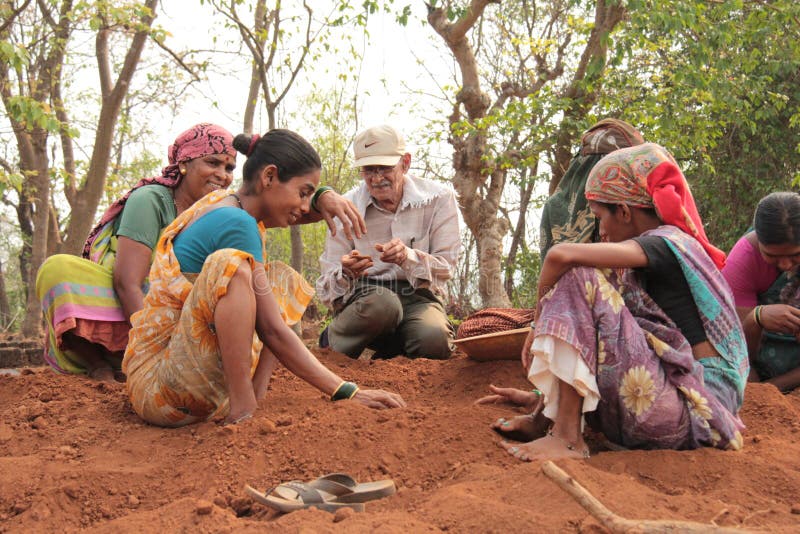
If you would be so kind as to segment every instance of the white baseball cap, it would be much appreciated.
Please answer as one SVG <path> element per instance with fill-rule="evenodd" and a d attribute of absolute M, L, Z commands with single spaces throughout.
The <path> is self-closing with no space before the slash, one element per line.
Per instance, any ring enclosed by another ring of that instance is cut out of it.
<path fill-rule="evenodd" d="M 355 167 L 361 167 L 374 165 L 391 166 L 397 165 L 400 157 L 406 153 L 405 141 L 402 135 L 389 125 L 379 125 L 360 132 L 355 138 L 354 145 Z"/>

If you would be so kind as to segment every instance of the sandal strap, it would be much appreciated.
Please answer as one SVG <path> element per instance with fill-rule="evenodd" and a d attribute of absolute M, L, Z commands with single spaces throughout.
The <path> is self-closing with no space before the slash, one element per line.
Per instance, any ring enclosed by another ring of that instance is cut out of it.
<path fill-rule="evenodd" d="M 279 485 L 269 491 L 270 494 L 274 492 L 280 497 L 287 498 L 279 493 L 282 488 L 287 488 L 297 493 L 298 499 L 304 504 L 324 503 L 327 502 L 323 497 L 321 493 L 316 489 L 303 482 L 297 481 L 290 481 Z"/>
<path fill-rule="evenodd" d="M 312 481 L 307 484 L 314 489 L 320 490 L 333 495 L 337 498 L 352 494 L 357 483 L 351 478 L 352 484 L 348 484 L 346 479 L 342 482 L 338 482 L 324 477 Z"/>
<path fill-rule="evenodd" d="M 349 475 L 345 473 L 336 472 L 324 475 L 315 480 L 314 482 L 319 481 L 325 481 L 334 482 L 347 487 L 354 488 L 359 484 L 354 478 Z"/>

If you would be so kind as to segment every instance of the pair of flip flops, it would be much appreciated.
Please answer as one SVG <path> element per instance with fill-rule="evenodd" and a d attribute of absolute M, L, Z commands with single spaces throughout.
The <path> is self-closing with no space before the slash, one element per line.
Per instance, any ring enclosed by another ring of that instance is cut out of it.
<path fill-rule="evenodd" d="M 332 473 L 309 482 L 293 481 L 281 484 L 267 491 L 262 492 L 248 485 L 244 486 L 246 493 L 256 501 L 284 513 L 312 507 L 331 512 L 347 507 L 359 512 L 364 511 L 364 503 L 391 495 L 396 492 L 396 487 L 392 479 L 372 482 L 359 483 L 349 475 L 342 473 Z"/>

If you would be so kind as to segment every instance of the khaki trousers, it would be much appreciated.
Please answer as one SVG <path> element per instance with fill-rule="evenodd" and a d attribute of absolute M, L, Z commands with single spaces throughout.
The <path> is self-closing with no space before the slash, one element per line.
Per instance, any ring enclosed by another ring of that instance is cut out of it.
<path fill-rule="evenodd" d="M 362 278 L 357 280 L 354 292 L 337 312 L 328 329 L 328 338 L 331 348 L 357 359 L 366 347 L 377 351 L 373 358 L 390 358 L 401 354 L 412 358 L 423 357 L 435 359 L 448 359 L 453 349 L 454 330 L 446 315 L 442 302 L 428 289 L 413 289 L 407 281 L 379 281 Z"/>

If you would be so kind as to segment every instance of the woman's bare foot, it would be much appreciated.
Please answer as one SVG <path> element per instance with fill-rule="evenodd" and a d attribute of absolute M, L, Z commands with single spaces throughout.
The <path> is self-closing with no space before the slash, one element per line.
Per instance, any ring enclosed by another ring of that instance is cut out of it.
<path fill-rule="evenodd" d="M 545 436 L 551 422 L 539 412 L 539 413 L 516 416 L 509 419 L 505 418 L 500 418 L 493 422 L 490 426 L 493 430 L 505 438 L 515 441 L 524 442 L 529 442 Z"/>
<path fill-rule="evenodd" d="M 268 388 L 268 384 L 262 383 L 258 385 L 254 384 L 254 391 L 255 397 L 257 401 L 261 401 L 265 399 L 267 394 Z"/>
<path fill-rule="evenodd" d="M 253 417 L 253 412 L 248 412 L 250 413 L 245 413 L 237 415 L 230 414 L 224 419 L 223 424 L 226 425 L 234 425 L 239 424 Z"/>
<path fill-rule="evenodd" d="M 239 400 L 235 397 L 232 394 L 229 399 L 230 406 L 228 414 L 223 423 L 224 425 L 237 424 L 253 417 L 253 415 L 258 407 L 258 404 L 252 390 L 251 390 L 249 395 L 244 395 L 244 400 Z"/>
<path fill-rule="evenodd" d="M 523 461 L 545 460 L 567 458 L 585 459 L 589 457 L 589 450 L 585 443 L 581 438 L 574 446 L 566 440 L 549 433 L 541 438 L 531 442 L 522 444 L 512 444 L 506 441 L 499 442 L 498 445 L 516 458 Z"/>

